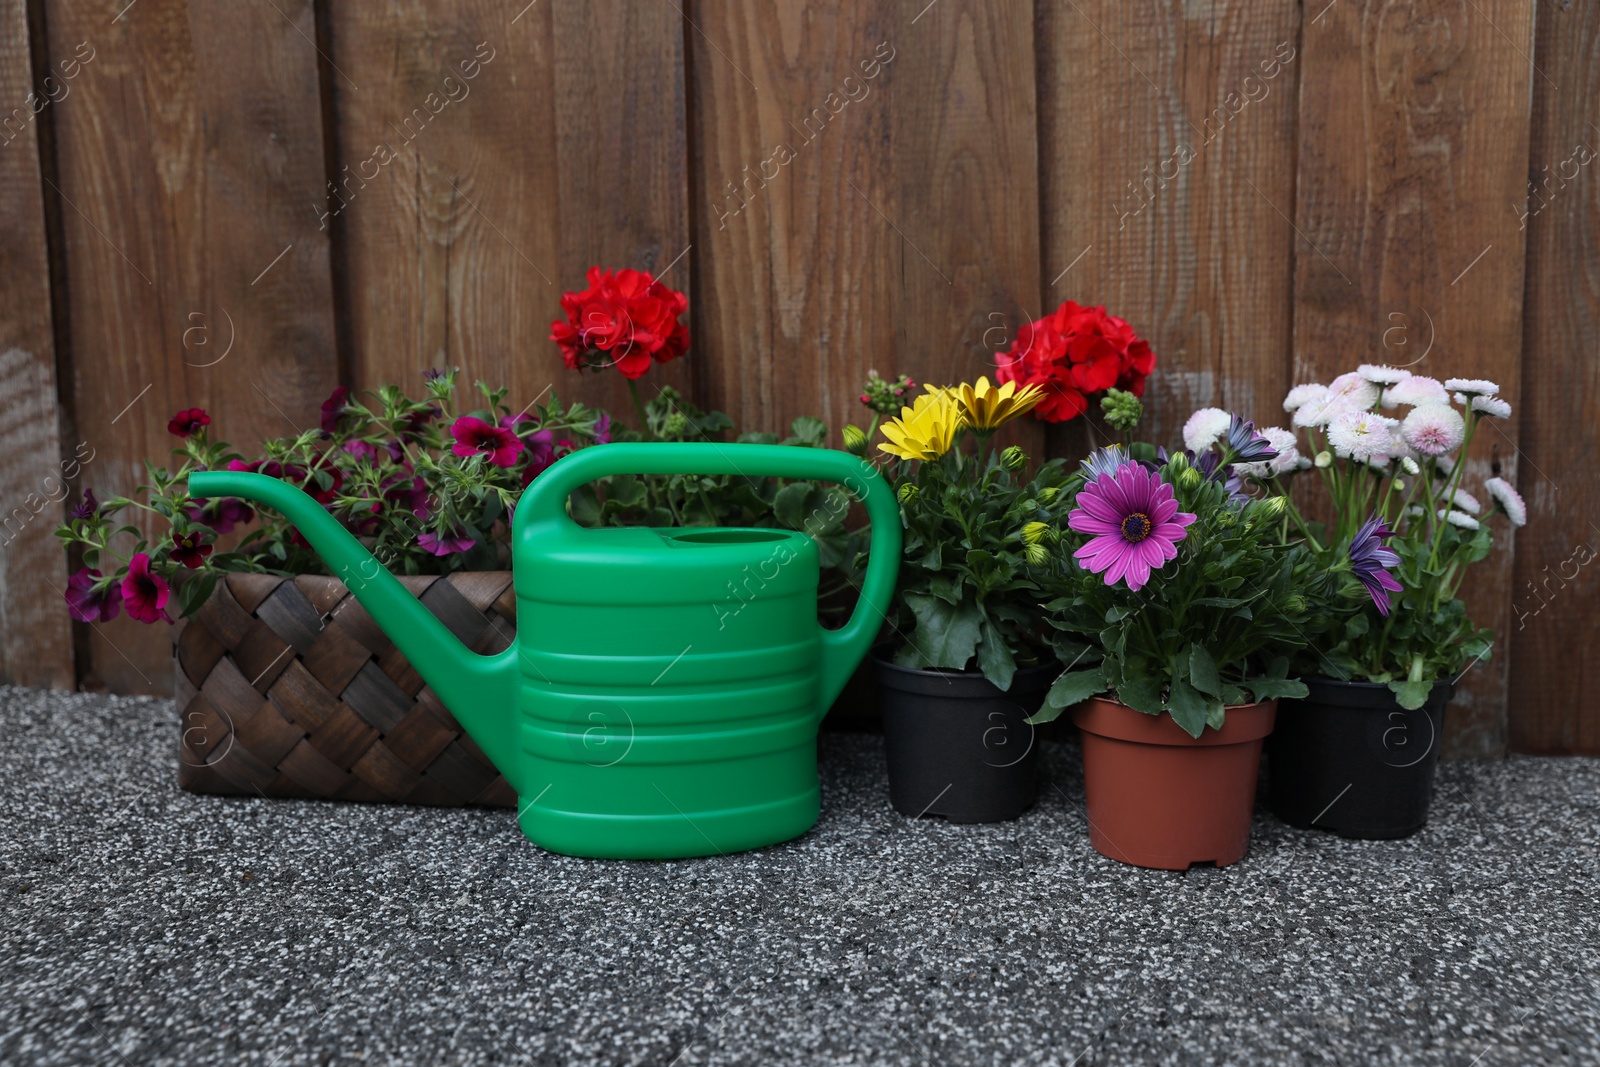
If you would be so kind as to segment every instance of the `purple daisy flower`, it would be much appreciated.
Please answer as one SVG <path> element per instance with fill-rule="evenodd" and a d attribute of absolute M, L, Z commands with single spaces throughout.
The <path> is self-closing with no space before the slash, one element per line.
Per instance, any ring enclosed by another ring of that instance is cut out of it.
<path fill-rule="evenodd" d="M 1196 515 L 1179 511 L 1171 486 L 1139 464 L 1131 462 L 1119 467 L 1113 475 L 1101 474 L 1078 494 L 1077 505 L 1068 516 L 1069 529 L 1094 536 L 1073 555 L 1090 572 L 1104 573 L 1106 586 L 1124 579 L 1129 589 L 1136 592 L 1148 582 L 1151 572 L 1177 556 L 1176 543 L 1186 538 L 1186 527 L 1195 521 Z"/>
<path fill-rule="evenodd" d="M 1399 592 L 1404 588 L 1385 568 L 1398 565 L 1401 561 L 1398 554 L 1383 544 L 1383 540 L 1394 533 L 1379 516 L 1374 515 L 1359 530 L 1352 541 L 1349 552 L 1353 572 L 1367 589 L 1379 611 L 1385 616 L 1390 615 L 1391 605 L 1390 591 Z"/>
<path fill-rule="evenodd" d="M 1270 460 L 1277 457 L 1278 452 L 1267 438 L 1256 431 L 1254 422 L 1243 419 L 1237 414 L 1233 414 L 1225 438 L 1225 443 L 1232 455 L 1232 462 L 1250 462 Z"/>

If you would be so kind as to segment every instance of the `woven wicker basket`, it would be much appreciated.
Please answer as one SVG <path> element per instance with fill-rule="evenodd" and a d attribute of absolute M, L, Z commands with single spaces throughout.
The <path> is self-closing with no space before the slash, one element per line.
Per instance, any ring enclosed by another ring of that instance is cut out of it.
<path fill-rule="evenodd" d="M 326 577 L 233 574 L 218 582 L 207 604 L 177 629 L 175 640 L 176 704 L 181 710 L 179 786 L 197 793 L 438 805 L 515 806 L 514 791 L 340 580 Z M 514 598 L 509 571 L 400 579 L 465 645 L 483 654 L 501 651 L 514 640 Z"/>

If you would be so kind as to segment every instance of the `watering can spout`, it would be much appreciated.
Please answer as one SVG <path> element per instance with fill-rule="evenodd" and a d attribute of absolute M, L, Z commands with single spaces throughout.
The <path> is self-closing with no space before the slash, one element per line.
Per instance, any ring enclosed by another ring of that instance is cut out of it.
<path fill-rule="evenodd" d="M 479 655 L 466 647 L 351 534 L 323 507 L 297 487 L 263 474 L 233 471 L 196 472 L 189 477 L 189 493 L 194 498 L 235 496 L 267 505 L 286 516 L 374 618 L 501 773 L 515 788 L 514 713 L 518 672 L 515 646 L 493 656 Z"/>

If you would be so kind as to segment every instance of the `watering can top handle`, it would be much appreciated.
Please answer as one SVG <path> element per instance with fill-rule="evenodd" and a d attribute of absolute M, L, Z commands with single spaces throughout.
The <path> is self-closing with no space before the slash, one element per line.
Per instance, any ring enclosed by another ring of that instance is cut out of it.
<path fill-rule="evenodd" d="M 856 608 L 843 628 L 822 631 L 823 656 L 818 717 L 825 713 L 868 649 L 890 607 L 899 571 L 902 542 L 900 511 L 892 489 L 872 465 L 865 460 L 838 450 L 778 445 L 658 442 L 627 442 L 585 448 L 560 459 L 535 480 L 516 508 L 515 523 L 519 528 L 550 521 L 569 522 L 565 502 L 581 485 L 611 474 L 713 474 L 823 480 L 842 485 L 865 504 L 871 524 L 868 566 Z"/>

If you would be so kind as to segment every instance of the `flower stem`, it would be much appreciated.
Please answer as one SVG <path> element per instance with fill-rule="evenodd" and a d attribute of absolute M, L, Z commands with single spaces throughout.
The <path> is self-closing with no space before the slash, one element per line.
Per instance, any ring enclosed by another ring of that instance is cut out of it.
<path fill-rule="evenodd" d="M 635 411 L 639 420 L 639 426 L 641 434 L 648 437 L 651 433 L 647 414 L 639 394 L 635 380 L 631 379 L 625 379 Z"/>

